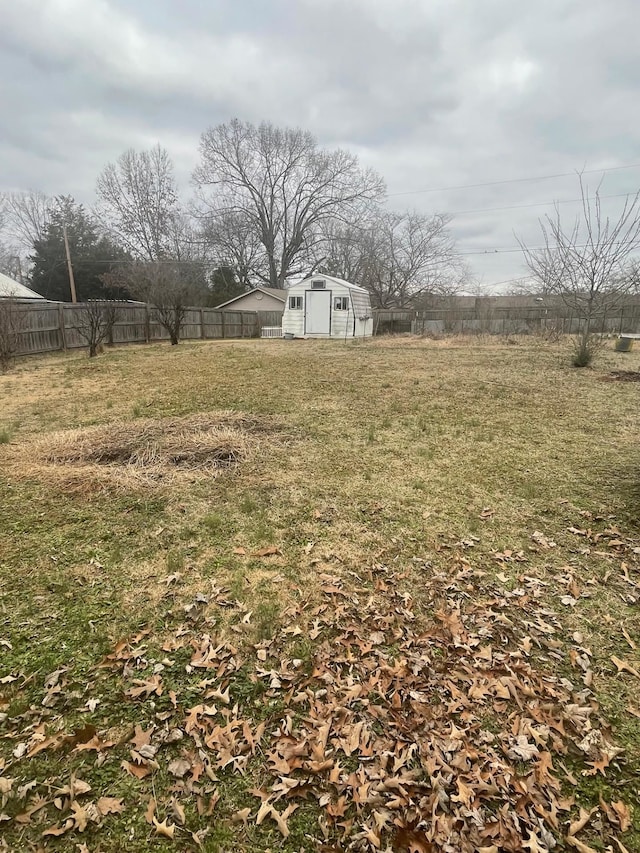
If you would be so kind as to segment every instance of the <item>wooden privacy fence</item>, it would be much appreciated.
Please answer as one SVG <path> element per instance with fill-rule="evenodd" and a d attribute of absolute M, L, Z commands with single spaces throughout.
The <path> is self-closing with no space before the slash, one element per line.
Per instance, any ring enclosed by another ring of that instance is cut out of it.
<path fill-rule="evenodd" d="M 450 307 L 425 310 L 390 310 L 382 309 L 374 311 L 374 334 L 387 334 L 410 333 L 422 335 L 468 333 L 509 334 L 524 334 L 554 332 L 561 334 L 577 333 L 585 321 L 563 306 L 498 306 L 485 299 L 476 299 L 474 304 L 467 306 L 454 305 Z M 640 333 L 640 298 L 608 311 L 601 311 L 594 315 L 592 323 L 593 331 L 607 333 Z"/>
<path fill-rule="evenodd" d="M 20 303 L 16 305 L 17 355 L 24 355 L 86 347 L 86 340 L 79 331 L 85 323 L 85 304 L 50 303 L 35 303 Z M 218 339 L 259 337 L 261 326 L 272 326 L 281 323 L 281 312 L 270 312 L 222 311 L 209 308 L 194 307 L 187 310 L 181 332 L 181 339 Z M 116 319 L 110 331 L 108 344 L 141 343 L 169 340 L 169 335 L 159 322 L 153 307 L 144 304 L 116 303 L 110 302 L 104 304 L 116 307 Z"/>

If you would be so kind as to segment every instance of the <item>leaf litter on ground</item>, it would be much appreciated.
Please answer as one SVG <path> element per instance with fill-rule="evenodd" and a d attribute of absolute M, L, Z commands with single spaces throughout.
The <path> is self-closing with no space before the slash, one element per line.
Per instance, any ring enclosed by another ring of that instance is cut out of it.
<path fill-rule="evenodd" d="M 525 573 L 512 591 L 496 583 L 462 556 L 456 556 L 449 573 L 430 572 L 419 592 L 404 583 L 408 574 L 377 562 L 359 576 L 320 575 L 320 600 L 304 596 L 284 613 L 286 622 L 273 637 L 248 646 L 199 629 L 199 620 L 182 623 L 163 644 L 167 653 L 189 651 L 187 702 L 176 689 L 165 691 L 164 664 L 149 674 L 146 653 L 149 629 L 118 643 L 97 670 L 120 680 L 123 700 L 139 707 L 140 721 L 126 737 L 115 742 L 89 724 L 68 734 L 56 728 L 55 699 L 42 704 L 47 720 L 22 729 L 13 767 L 48 750 L 94 751 L 98 767 L 113 761 L 143 786 L 162 768 L 173 780 L 164 802 L 157 793 L 133 803 L 107 795 L 91 800 L 91 784 L 76 778 L 55 790 L 42 779 L 18 793 L 8 776 L 0 774 L 3 810 L 12 799 L 22 800 L 13 817 L 3 813 L 3 822 L 40 823 L 42 841 L 98 828 L 128 808 L 139 809 L 152 833 L 170 841 L 189 835 L 199 847 L 207 832 L 190 825 L 190 800 L 198 816 L 214 814 L 220 798 L 219 774 L 227 770 L 249 777 L 258 761 L 260 786 L 250 789 L 257 805 L 237 810 L 230 819 L 251 840 L 257 828 L 272 825 L 285 840 L 298 807 L 313 805 L 318 816 L 306 835 L 327 849 L 475 853 L 479 851 L 549 851 L 562 844 L 582 852 L 594 849 L 582 836 L 598 808 L 614 840 L 631 826 L 631 811 L 622 798 L 579 813 L 570 788 L 578 782 L 567 763 L 584 777 L 605 774 L 625 762 L 592 691 L 591 655 L 578 631 L 567 637 L 560 617 L 550 607 L 545 582 Z M 308 663 L 291 655 L 291 642 L 302 635 L 315 641 Z M 544 662 L 565 656 L 576 676 L 571 679 L 553 674 Z M 44 698 L 66 685 L 66 667 L 44 679 Z M 259 703 L 245 699 L 239 685 L 248 672 L 251 683 L 261 686 Z M 230 605 L 223 589 L 215 589 L 213 596 L 201 596 L 201 607 Z M 579 598 L 580 592 L 570 566 L 562 566 L 558 578 Z M 619 675 L 639 676 L 633 665 L 613 655 Z M 556 544 L 536 530 L 536 546 L 551 549 Z M 593 533 L 573 528 L 570 532 L 593 540 Z"/>

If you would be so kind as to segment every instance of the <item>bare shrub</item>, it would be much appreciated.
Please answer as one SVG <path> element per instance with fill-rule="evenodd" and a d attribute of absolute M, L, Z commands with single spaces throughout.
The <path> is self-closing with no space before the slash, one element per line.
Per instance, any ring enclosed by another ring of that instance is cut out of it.
<path fill-rule="evenodd" d="M 582 208 L 572 227 L 563 223 L 558 205 L 554 215 L 540 221 L 544 246 L 540 249 L 529 248 L 521 242 L 526 263 L 542 294 L 558 295 L 574 317 L 578 318 L 580 323 L 574 344 L 573 366 L 584 367 L 590 365 L 601 344 L 602 334 L 596 327 L 598 322 L 620 304 L 635 287 L 635 278 L 630 273 L 630 257 L 640 246 L 640 192 L 627 196 L 617 220 L 610 219 L 602 210 L 599 187 L 591 197 L 587 188 L 579 174 Z"/>
<path fill-rule="evenodd" d="M 119 316 L 118 307 L 115 303 L 93 300 L 86 303 L 78 314 L 78 319 L 73 328 L 87 343 L 90 358 L 96 355 L 101 344 L 106 340 L 112 341 L 113 328 Z"/>

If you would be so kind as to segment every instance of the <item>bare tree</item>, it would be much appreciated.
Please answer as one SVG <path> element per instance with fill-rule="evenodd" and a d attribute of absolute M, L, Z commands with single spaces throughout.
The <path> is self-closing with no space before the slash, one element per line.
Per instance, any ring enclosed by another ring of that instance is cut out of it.
<path fill-rule="evenodd" d="M 151 306 L 153 318 L 167 331 L 172 345 L 178 345 L 188 307 L 201 300 L 202 287 L 198 270 L 194 277 L 193 268 L 189 264 L 172 261 L 136 261 L 104 276 L 105 283 L 112 288 L 125 288 L 130 294 Z"/>
<path fill-rule="evenodd" d="M 10 246 L 0 243 L 0 272 L 17 281 L 22 282 L 22 260 L 18 249 L 14 246 Z"/>
<path fill-rule="evenodd" d="M 255 280 L 269 281 L 269 270 L 263 246 L 249 218 L 233 212 L 223 211 L 203 217 L 200 240 L 206 248 L 207 254 L 211 256 L 218 267 L 227 267 L 233 270 L 238 282 L 248 289 Z"/>
<path fill-rule="evenodd" d="M 371 253 L 374 251 L 372 235 L 376 234 L 375 221 L 375 215 L 356 223 L 351 223 L 332 220 L 323 225 L 324 237 L 323 246 L 324 252 L 319 265 L 321 270 L 327 274 L 337 276 L 354 283 L 362 283 Z"/>
<path fill-rule="evenodd" d="M 109 163 L 98 178 L 96 214 L 106 229 L 110 229 L 136 258 L 152 261 L 175 256 L 176 219 L 180 212 L 177 188 L 173 173 L 173 164 L 166 150 L 158 145 L 148 151 L 137 152 L 132 149 L 125 151 L 115 163 Z"/>
<path fill-rule="evenodd" d="M 76 312 L 76 321 L 73 328 L 87 343 L 90 358 L 95 357 L 101 344 L 112 337 L 113 328 L 119 317 L 118 307 L 116 303 L 96 300 L 90 300 Z"/>
<path fill-rule="evenodd" d="M 415 212 L 398 212 L 379 210 L 363 225 L 335 227 L 328 239 L 329 245 L 328 257 L 324 263 L 328 271 L 342 276 L 368 289 L 377 307 L 402 307 L 427 294 L 446 294 L 459 287 L 467 272 L 455 248 L 455 242 L 448 228 L 450 217 L 439 214 L 430 216 Z"/>
<path fill-rule="evenodd" d="M 12 240 L 24 250 L 30 250 L 35 242 L 44 238 L 55 203 L 54 199 L 39 191 L 30 190 L 24 192 L 10 193 L 5 196 L 5 227 Z"/>
<path fill-rule="evenodd" d="M 6 372 L 10 368 L 19 349 L 20 335 L 27 327 L 27 316 L 15 297 L 0 297 L 0 372 Z"/>
<path fill-rule="evenodd" d="M 519 240 L 527 266 L 543 293 L 559 296 L 575 317 L 580 320 L 580 329 L 575 342 L 574 366 L 580 367 L 590 365 L 601 337 L 596 327 L 597 320 L 617 306 L 634 287 L 634 277 L 626 274 L 630 257 L 640 246 L 640 192 L 626 197 L 621 213 L 613 220 L 603 214 L 599 187 L 591 197 L 580 173 L 581 212 L 569 228 L 562 222 L 559 206 L 556 205 L 555 214 L 540 221 L 544 245 L 541 249 L 529 248 Z"/>
<path fill-rule="evenodd" d="M 355 155 L 342 150 L 325 151 L 319 148 L 314 136 L 299 129 L 280 129 L 267 122 L 257 126 L 234 119 L 230 123 L 211 128 L 202 135 L 200 146 L 201 161 L 194 174 L 200 197 L 210 220 L 222 215 L 237 217 L 250 230 L 253 240 L 259 241 L 266 257 L 266 272 L 261 264 L 252 272 L 273 287 L 282 287 L 287 277 L 308 265 L 308 254 L 323 237 L 321 227 L 328 219 L 354 219 L 356 210 L 365 203 L 380 198 L 384 192 L 384 182 L 374 171 L 361 168 Z M 207 196 L 206 187 L 214 188 L 215 195 Z"/>

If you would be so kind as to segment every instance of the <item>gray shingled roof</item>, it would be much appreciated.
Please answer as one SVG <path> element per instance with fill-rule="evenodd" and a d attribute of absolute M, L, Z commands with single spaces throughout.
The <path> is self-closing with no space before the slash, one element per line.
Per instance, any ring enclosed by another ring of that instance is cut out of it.
<path fill-rule="evenodd" d="M 41 295 L 30 289 L 20 283 L 1 273 L 0 274 L 0 298 L 4 298 L 11 297 L 21 299 L 45 299 Z"/>

